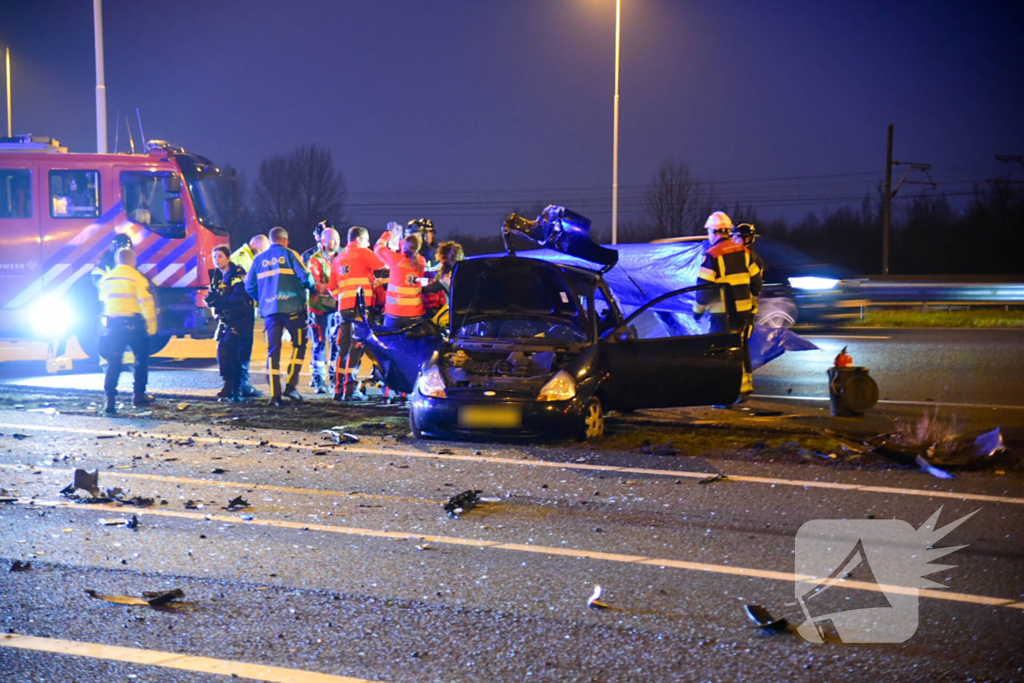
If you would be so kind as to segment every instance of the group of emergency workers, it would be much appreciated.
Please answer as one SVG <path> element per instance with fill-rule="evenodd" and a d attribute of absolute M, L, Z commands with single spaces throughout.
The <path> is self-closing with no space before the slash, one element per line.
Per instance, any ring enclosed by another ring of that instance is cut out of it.
<path fill-rule="evenodd" d="M 217 398 L 235 403 L 265 394 L 252 386 L 249 373 L 256 314 L 262 317 L 267 348 L 267 371 L 271 405 L 280 406 L 284 400 L 303 401 L 297 385 L 309 341 L 313 341 L 311 385 L 316 393 L 334 393 L 334 400 L 362 400 L 366 398 L 357 381 L 364 350 L 353 335 L 353 325 L 362 318 L 356 300 L 361 291 L 366 310 L 382 315 L 384 327 L 402 328 L 419 323 L 429 314 L 446 315 L 448 286 L 455 264 L 464 257 L 461 245 L 451 242 L 436 246 L 434 224 L 428 219 L 411 220 L 406 228 L 391 222 L 372 250 L 368 230 L 358 226 L 348 229 L 345 249 L 341 249 L 339 232 L 326 220 L 314 228 L 316 247 L 301 255 L 289 248 L 289 232 L 277 226 L 266 235 L 256 235 L 232 254 L 224 245 L 213 249 L 210 288 L 204 300 L 217 317 L 217 360 L 224 384 Z M 130 347 L 135 357 L 134 406 L 148 406 L 154 399 L 146 394 L 148 363 L 148 338 L 156 333 L 156 312 L 148 281 L 135 267 L 135 255 L 128 235 L 118 234 L 93 271 L 104 313 L 100 352 L 108 364 L 105 383 L 107 414 L 116 414 L 116 391 L 125 347 Z M 281 357 L 285 335 L 291 340 L 291 356 L 282 370 Z"/>
<path fill-rule="evenodd" d="M 326 220 L 313 229 L 317 246 L 301 256 L 289 247 L 289 233 L 282 227 L 271 228 L 268 236 L 256 235 L 233 253 L 221 245 L 213 250 L 214 268 L 205 302 L 217 315 L 217 358 L 224 385 L 217 398 L 233 402 L 264 395 L 250 383 L 249 367 L 254 335 L 254 309 L 263 320 L 268 354 L 267 369 L 271 405 L 280 406 L 285 398 L 298 402 L 303 401 L 297 385 L 309 338 L 313 340 L 311 385 L 316 393 L 334 392 L 334 400 L 365 400 L 357 380 L 364 351 L 353 335 L 353 325 L 362 319 L 356 300 L 361 291 L 366 310 L 383 314 L 384 327 L 402 329 L 418 324 L 429 316 L 443 326 L 450 280 L 456 264 L 464 257 L 462 246 L 452 241 L 435 246 L 433 222 L 418 218 L 404 228 L 391 222 L 371 250 L 368 230 L 358 226 L 348 229 L 345 249 L 341 249 L 339 232 Z M 130 237 L 119 233 L 93 272 L 104 313 L 99 353 L 108 361 L 105 384 L 107 414 L 116 414 L 116 390 L 125 348 L 130 347 L 135 357 L 134 406 L 149 406 L 154 399 L 146 394 L 149 337 L 156 333 L 156 312 L 148 281 L 136 268 Z M 749 342 L 762 285 L 763 263 L 752 247 L 756 234 L 753 224 L 734 225 L 728 215 L 720 211 L 712 213 L 705 225 L 709 239 L 698 276 L 698 284 L 728 284 L 739 320 L 729 320 L 725 299 L 714 289 L 698 290 L 693 312 L 698 321 L 707 313 L 710 333 L 730 332 L 738 324 L 742 332 L 744 363 L 741 398 L 753 391 Z M 292 351 L 282 378 L 281 356 L 285 334 L 290 338 Z"/>

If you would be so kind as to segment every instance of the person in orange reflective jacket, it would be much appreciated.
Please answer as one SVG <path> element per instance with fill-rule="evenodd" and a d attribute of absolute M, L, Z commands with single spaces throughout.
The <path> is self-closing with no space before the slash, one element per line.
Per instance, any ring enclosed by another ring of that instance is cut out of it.
<path fill-rule="evenodd" d="M 368 309 L 374 305 L 374 295 L 373 284 L 376 272 L 387 266 L 369 247 L 369 233 L 365 228 L 356 226 L 349 229 L 347 247 L 337 255 L 332 263 L 328 288 L 338 301 L 338 321 L 335 345 L 338 349 L 335 373 L 334 400 L 352 399 L 361 401 L 366 396 L 358 389 L 357 379 L 363 352 L 362 346 L 355 341 L 352 334 L 353 322 L 360 319 L 356 305 L 357 293 L 362 290 L 365 305 Z"/>
<path fill-rule="evenodd" d="M 426 262 L 423 256 L 419 255 L 420 239 L 417 235 L 410 235 L 401 240 L 401 252 L 390 250 L 389 245 L 392 236 L 390 231 L 384 231 L 373 250 L 390 269 L 385 307 L 384 326 L 389 327 L 403 327 L 421 320 L 426 312 L 423 300 L 422 289 Z"/>

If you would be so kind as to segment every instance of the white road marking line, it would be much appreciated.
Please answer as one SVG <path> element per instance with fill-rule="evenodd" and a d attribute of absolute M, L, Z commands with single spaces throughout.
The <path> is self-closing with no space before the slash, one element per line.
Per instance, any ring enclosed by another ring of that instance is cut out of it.
<path fill-rule="evenodd" d="M 226 522 L 240 526 L 247 525 L 313 531 L 358 536 L 477 547 L 554 556 L 582 558 L 630 564 L 638 564 L 789 582 L 804 582 L 817 583 L 813 576 L 752 568 L 603 552 L 569 548 L 522 544 L 458 537 L 428 535 L 405 532 L 264 519 L 244 520 L 238 517 L 220 514 L 206 514 L 166 510 L 140 509 L 134 512 L 141 517 L 148 515 L 187 519 Z M 888 591 L 950 601 L 985 605 L 1015 607 L 1015 599 L 1000 598 L 851 580 L 840 580 L 841 587 L 876 592 Z M 113 505 L 92 505 L 85 507 L 71 502 L 19 499 L 18 504 L 34 504 L 49 507 L 73 508 L 87 512 L 108 512 L 118 508 Z"/>
<path fill-rule="evenodd" d="M 882 399 L 877 402 L 881 404 L 902 405 L 935 406 L 992 409 L 1024 410 L 1024 406 L 1011 405 L 991 404 L 954 403 L 946 402 L 899 400 Z M 752 394 L 750 398 L 767 399 L 775 399 L 809 401 L 830 401 L 828 396 L 813 396 L 769 395 Z"/>
<path fill-rule="evenodd" d="M 280 683 L 380 683 L 364 679 L 333 675 L 294 669 L 198 656 L 193 656 L 161 651 L 17 634 L 0 634 L 0 647 L 67 655 L 198 672 Z"/>
<path fill-rule="evenodd" d="M 141 432 L 133 434 L 131 438 L 154 438 L 173 441 L 189 439 L 198 443 L 237 445 L 332 451 L 336 454 L 365 454 L 440 460 L 447 460 L 561 469 L 598 471 L 614 473 L 680 478 L 706 479 L 715 473 L 620 467 L 575 463 L 452 454 L 442 454 L 349 446 L 336 446 L 279 442 L 266 442 L 218 437 L 191 437 Z M 723 473 L 729 481 L 809 488 L 817 488 L 898 495 L 905 495 L 1015 504 L 1024 504 L 1024 498 L 924 489 L 917 489 L 818 481 L 760 477 Z M 124 432 L 107 430 L 0 423 L 0 428 L 5 428 L 87 434 L 124 436 Z M 0 468 L 23 467 L 20 465 L 0 464 Z"/>

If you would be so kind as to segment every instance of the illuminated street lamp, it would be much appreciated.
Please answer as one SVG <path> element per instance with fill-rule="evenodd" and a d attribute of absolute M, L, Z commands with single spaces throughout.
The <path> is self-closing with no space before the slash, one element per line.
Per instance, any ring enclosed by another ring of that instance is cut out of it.
<path fill-rule="evenodd" d="M 621 0 L 616 0 L 615 60 L 615 77 L 613 130 L 613 173 L 612 196 L 612 244 L 617 244 L 618 193 L 618 148 L 619 126 L 619 81 L 620 47 L 621 5 Z"/>

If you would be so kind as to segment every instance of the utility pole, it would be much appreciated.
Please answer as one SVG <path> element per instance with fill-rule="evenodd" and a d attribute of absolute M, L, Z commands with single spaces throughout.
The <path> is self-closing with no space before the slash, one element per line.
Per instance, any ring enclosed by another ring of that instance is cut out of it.
<path fill-rule="evenodd" d="M 882 264 L 882 276 L 889 276 L 889 265 L 891 214 L 892 202 L 902 185 L 927 185 L 934 189 L 938 186 L 930 177 L 931 164 L 911 162 L 894 161 L 892 157 L 893 151 L 893 126 L 891 123 L 888 127 L 887 144 L 887 158 L 885 188 L 885 192 L 883 200 L 883 241 Z M 892 169 L 896 166 L 907 166 L 907 170 L 903 174 L 895 188 L 892 187 Z M 906 180 L 907 175 L 914 170 L 922 171 L 929 180 L 925 181 Z"/>
<path fill-rule="evenodd" d="M 889 276 L 889 254 L 891 211 L 892 189 L 891 187 L 892 177 L 893 133 L 894 125 L 889 123 L 887 137 L 886 169 L 885 178 L 885 191 L 883 205 L 883 240 L 882 263 L 882 276 Z"/>
<path fill-rule="evenodd" d="M 107 142 L 106 89 L 105 90 L 103 33 L 102 14 L 102 0 L 93 0 L 94 18 L 95 53 L 96 83 L 96 113 L 97 153 L 107 153 L 108 149 Z"/>

